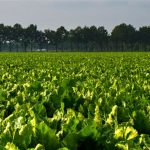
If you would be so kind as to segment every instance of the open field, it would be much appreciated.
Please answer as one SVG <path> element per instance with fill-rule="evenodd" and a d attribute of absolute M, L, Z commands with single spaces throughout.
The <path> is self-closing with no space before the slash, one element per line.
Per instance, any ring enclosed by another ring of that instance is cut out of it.
<path fill-rule="evenodd" d="M 92 150 L 111 150 L 115 149 L 126 150 L 150 150 L 150 53 L 63 53 L 45 53 L 0 53 L 0 149 L 15 150 L 58 150 Z"/>

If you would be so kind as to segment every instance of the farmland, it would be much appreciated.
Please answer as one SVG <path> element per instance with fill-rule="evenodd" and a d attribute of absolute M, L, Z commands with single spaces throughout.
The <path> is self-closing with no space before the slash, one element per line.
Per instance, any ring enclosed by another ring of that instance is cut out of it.
<path fill-rule="evenodd" d="M 128 150 L 150 150 L 150 53 L 77 53 L 48 53 L 1 53 L 0 56 L 0 149 L 3 150 L 58 150 L 78 150 L 82 149 L 105 150 L 115 149 Z"/>

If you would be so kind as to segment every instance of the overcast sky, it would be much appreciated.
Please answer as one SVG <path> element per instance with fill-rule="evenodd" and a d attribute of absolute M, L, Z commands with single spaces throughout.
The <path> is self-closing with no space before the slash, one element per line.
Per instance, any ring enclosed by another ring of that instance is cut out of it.
<path fill-rule="evenodd" d="M 6 25 L 13 25 L 16 23 L 20 23 L 24 28 L 30 24 L 37 24 L 39 30 L 50 28 L 51 29 L 56 29 L 62 25 L 69 29 L 74 28 L 78 26 L 89 26 L 93 25 L 100 26 L 104 26 L 110 32 L 116 24 L 124 23 L 131 24 L 137 28 L 144 25 L 150 25 L 150 0 L 0 0 L 0 23 L 4 23 Z"/>

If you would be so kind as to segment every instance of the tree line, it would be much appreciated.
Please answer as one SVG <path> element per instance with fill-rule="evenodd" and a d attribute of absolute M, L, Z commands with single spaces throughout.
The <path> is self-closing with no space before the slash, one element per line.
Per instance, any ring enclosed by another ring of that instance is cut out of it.
<path fill-rule="evenodd" d="M 130 25 L 123 23 L 119 25 L 115 26 L 110 35 L 108 32 L 103 26 L 98 27 L 94 26 L 86 27 L 88 26 L 82 27 L 78 26 L 77 28 L 69 30 L 69 31 L 62 26 L 54 30 L 46 29 L 43 31 L 37 30 L 37 25 L 31 24 L 28 27 L 24 28 L 18 23 L 13 26 L 3 25 L 5 24 L 0 24 L 0 51 L 18 51 L 16 52 L 23 51 L 150 51 L 150 26 L 145 26 L 141 27 L 137 30 L 136 28 L 129 24 Z"/>

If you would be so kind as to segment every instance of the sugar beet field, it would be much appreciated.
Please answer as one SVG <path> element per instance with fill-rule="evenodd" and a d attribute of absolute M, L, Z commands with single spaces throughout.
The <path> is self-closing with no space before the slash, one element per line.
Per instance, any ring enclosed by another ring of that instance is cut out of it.
<path fill-rule="evenodd" d="M 150 150 L 150 53 L 74 53 L 48 53 L 0 53 L 0 150 Z"/>

